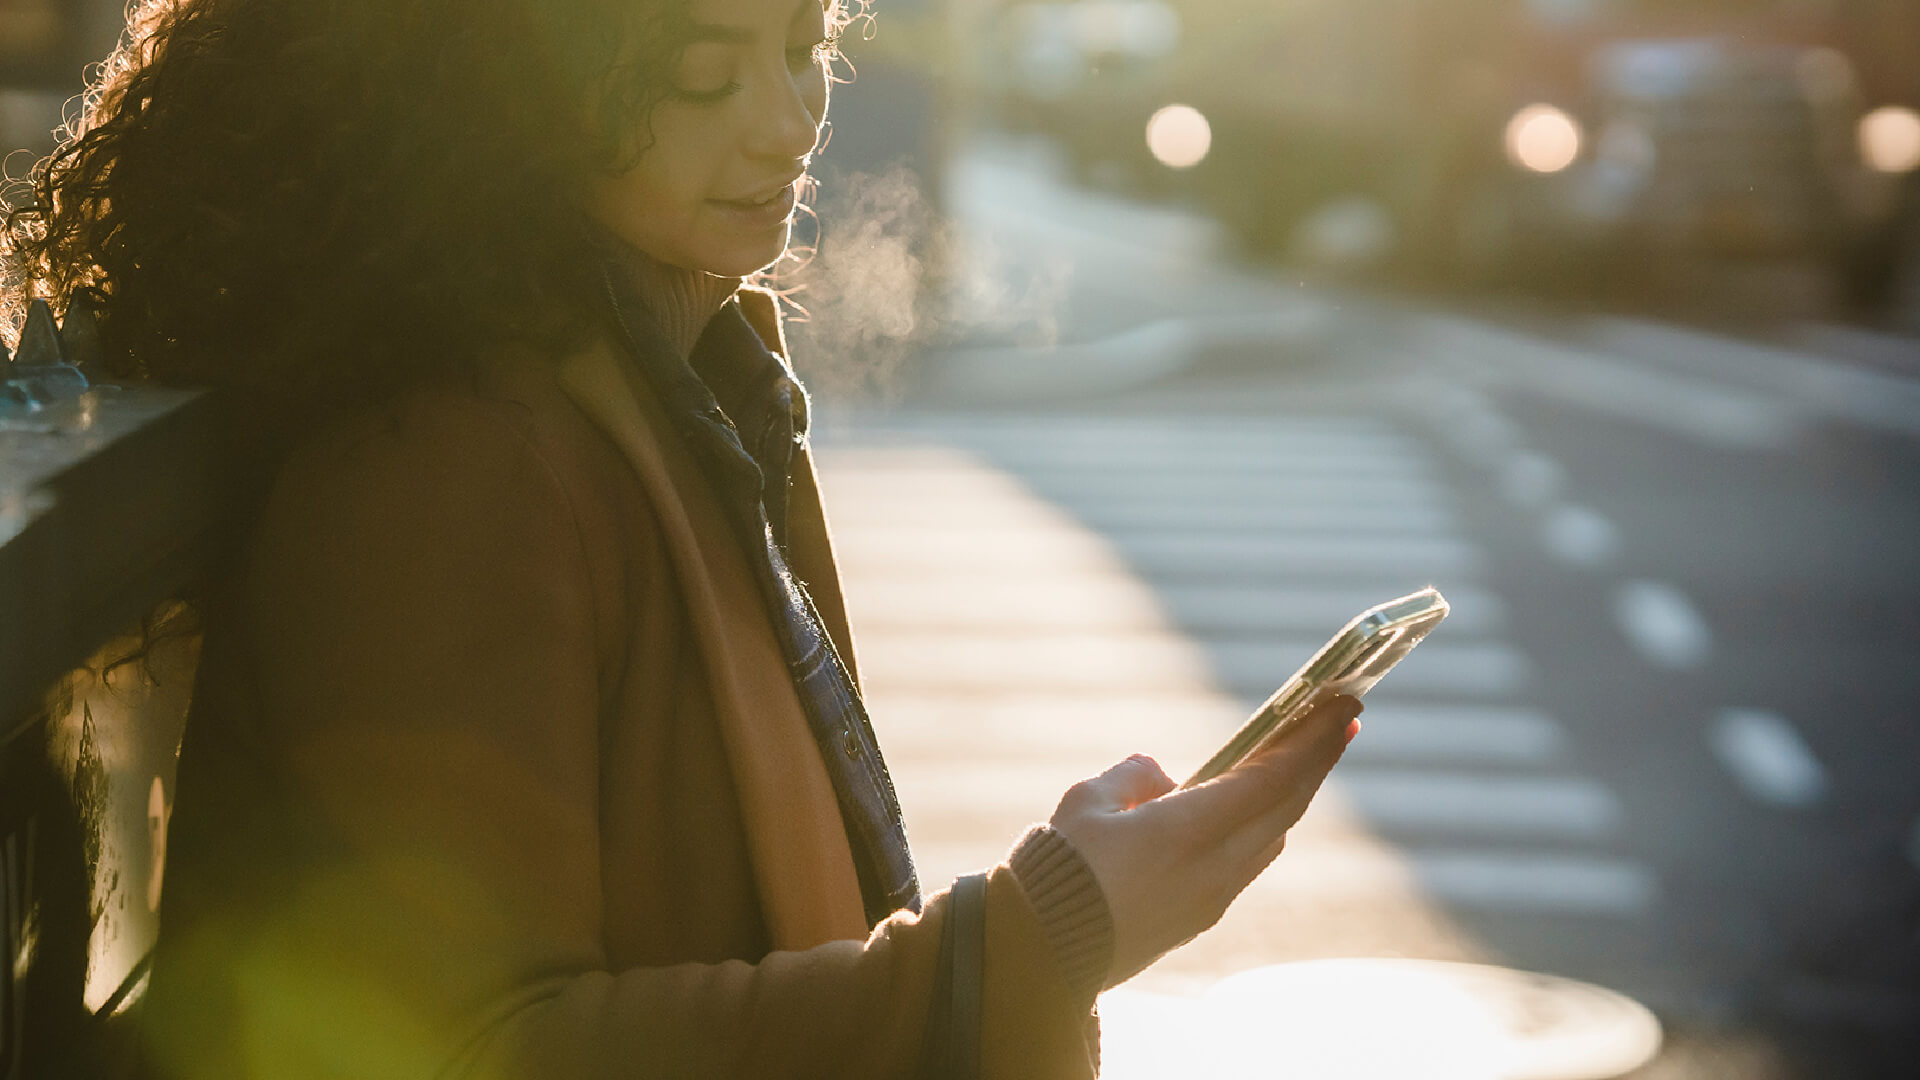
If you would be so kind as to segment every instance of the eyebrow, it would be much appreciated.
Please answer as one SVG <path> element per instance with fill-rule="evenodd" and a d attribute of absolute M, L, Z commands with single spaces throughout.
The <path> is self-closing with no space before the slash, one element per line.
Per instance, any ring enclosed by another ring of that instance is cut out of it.
<path fill-rule="evenodd" d="M 728 44 L 750 44 L 756 35 L 754 31 L 746 28 L 716 24 L 703 23 L 696 21 L 691 24 L 689 38 L 690 42 L 716 42 Z M 822 0 L 800 0 L 794 9 L 790 22 L 810 6 L 819 5 Z"/>

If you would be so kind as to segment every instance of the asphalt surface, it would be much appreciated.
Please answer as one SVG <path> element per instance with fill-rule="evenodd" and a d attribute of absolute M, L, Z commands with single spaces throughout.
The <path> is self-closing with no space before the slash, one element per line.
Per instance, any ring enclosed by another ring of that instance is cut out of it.
<path fill-rule="evenodd" d="M 1224 260 L 1206 222 L 1060 186 L 1030 151 L 991 145 L 960 160 L 952 211 L 973 247 L 955 259 L 940 348 L 881 356 L 857 378 L 822 372 L 817 434 L 873 707 L 930 880 L 989 861 L 1071 781 L 1137 749 L 1157 753 L 1179 776 L 1358 606 L 1432 582 L 1455 598 L 1457 614 L 1371 697 L 1366 730 L 1289 850 L 1217 929 L 1111 996 L 1110 1018 L 1198 999 L 1235 972 L 1330 956 L 1427 957 L 1567 976 L 1620 992 L 1660 1017 L 1665 1045 L 1634 1077 L 1909 1077 L 1920 1073 L 1920 536 L 1920 384 L 1905 367 L 1912 341 L 1799 326 L 1757 342 L 1593 313 L 1509 312 L 1340 292 Z M 1119 1035 L 1109 1075 L 1152 1075 L 1155 1049 Z M 1610 1075 L 1598 1050 L 1580 1075 Z"/>

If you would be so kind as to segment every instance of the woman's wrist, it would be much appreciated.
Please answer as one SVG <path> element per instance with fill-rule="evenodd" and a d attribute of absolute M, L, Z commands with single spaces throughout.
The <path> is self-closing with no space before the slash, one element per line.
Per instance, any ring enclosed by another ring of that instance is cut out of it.
<path fill-rule="evenodd" d="M 1066 983 L 1089 1004 L 1105 986 L 1114 951 L 1114 928 L 1107 900 L 1091 868 L 1065 836 L 1046 825 L 1036 825 L 1014 847 L 1007 861 L 1040 921 Z"/>

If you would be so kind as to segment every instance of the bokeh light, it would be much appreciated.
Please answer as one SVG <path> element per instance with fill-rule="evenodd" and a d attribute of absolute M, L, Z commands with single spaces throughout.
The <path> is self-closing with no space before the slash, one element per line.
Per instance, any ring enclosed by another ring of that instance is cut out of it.
<path fill-rule="evenodd" d="M 1163 107 L 1154 113 L 1147 124 L 1146 138 L 1149 149 L 1157 160 L 1171 168 L 1182 169 L 1192 167 L 1204 159 L 1210 150 L 1212 137 L 1210 125 L 1204 116 L 1192 106 L 1175 104 Z"/>
<path fill-rule="evenodd" d="M 1582 145 L 1582 135 L 1578 123 L 1561 109 L 1545 104 L 1534 104 L 1521 109 L 1508 124 L 1505 135 L 1506 149 L 1511 159 L 1520 166 L 1537 173 L 1556 173 L 1570 166 L 1578 156 Z"/>
<path fill-rule="evenodd" d="M 1870 167 L 1885 173 L 1905 173 L 1920 167 L 1920 112 L 1901 106 L 1885 106 L 1868 113 L 1859 123 L 1859 140 L 1862 157 Z"/>

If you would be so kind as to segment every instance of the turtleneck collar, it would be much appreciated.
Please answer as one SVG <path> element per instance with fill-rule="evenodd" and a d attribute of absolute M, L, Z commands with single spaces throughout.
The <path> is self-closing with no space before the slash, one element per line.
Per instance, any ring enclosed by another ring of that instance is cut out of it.
<path fill-rule="evenodd" d="M 778 329 L 768 296 L 739 291 L 737 282 L 715 311 L 705 316 L 692 347 L 678 350 L 656 316 L 665 306 L 645 292 L 654 264 L 635 260 L 630 250 L 603 252 L 602 271 L 611 312 L 641 370 L 669 406 L 670 417 L 706 463 L 710 478 L 729 494 L 729 505 L 744 518 L 758 518 L 762 510 L 776 537 L 784 539 L 786 498 L 795 448 L 806 438 L 807 400 L 785 359 L 771 348 L 743 309 L 742 295 L 763 302 Z"/>
<path fill-rule="evenodd" d="M 602 259 L 617 266 L 629 287 L 628 291 L 650 324 L 652 332 L 683 361 L 689 359 L 709 323 L 741 287 L 742 279 L 719 276 L 664 263 L 595 226 L 592 239 Z"/>

